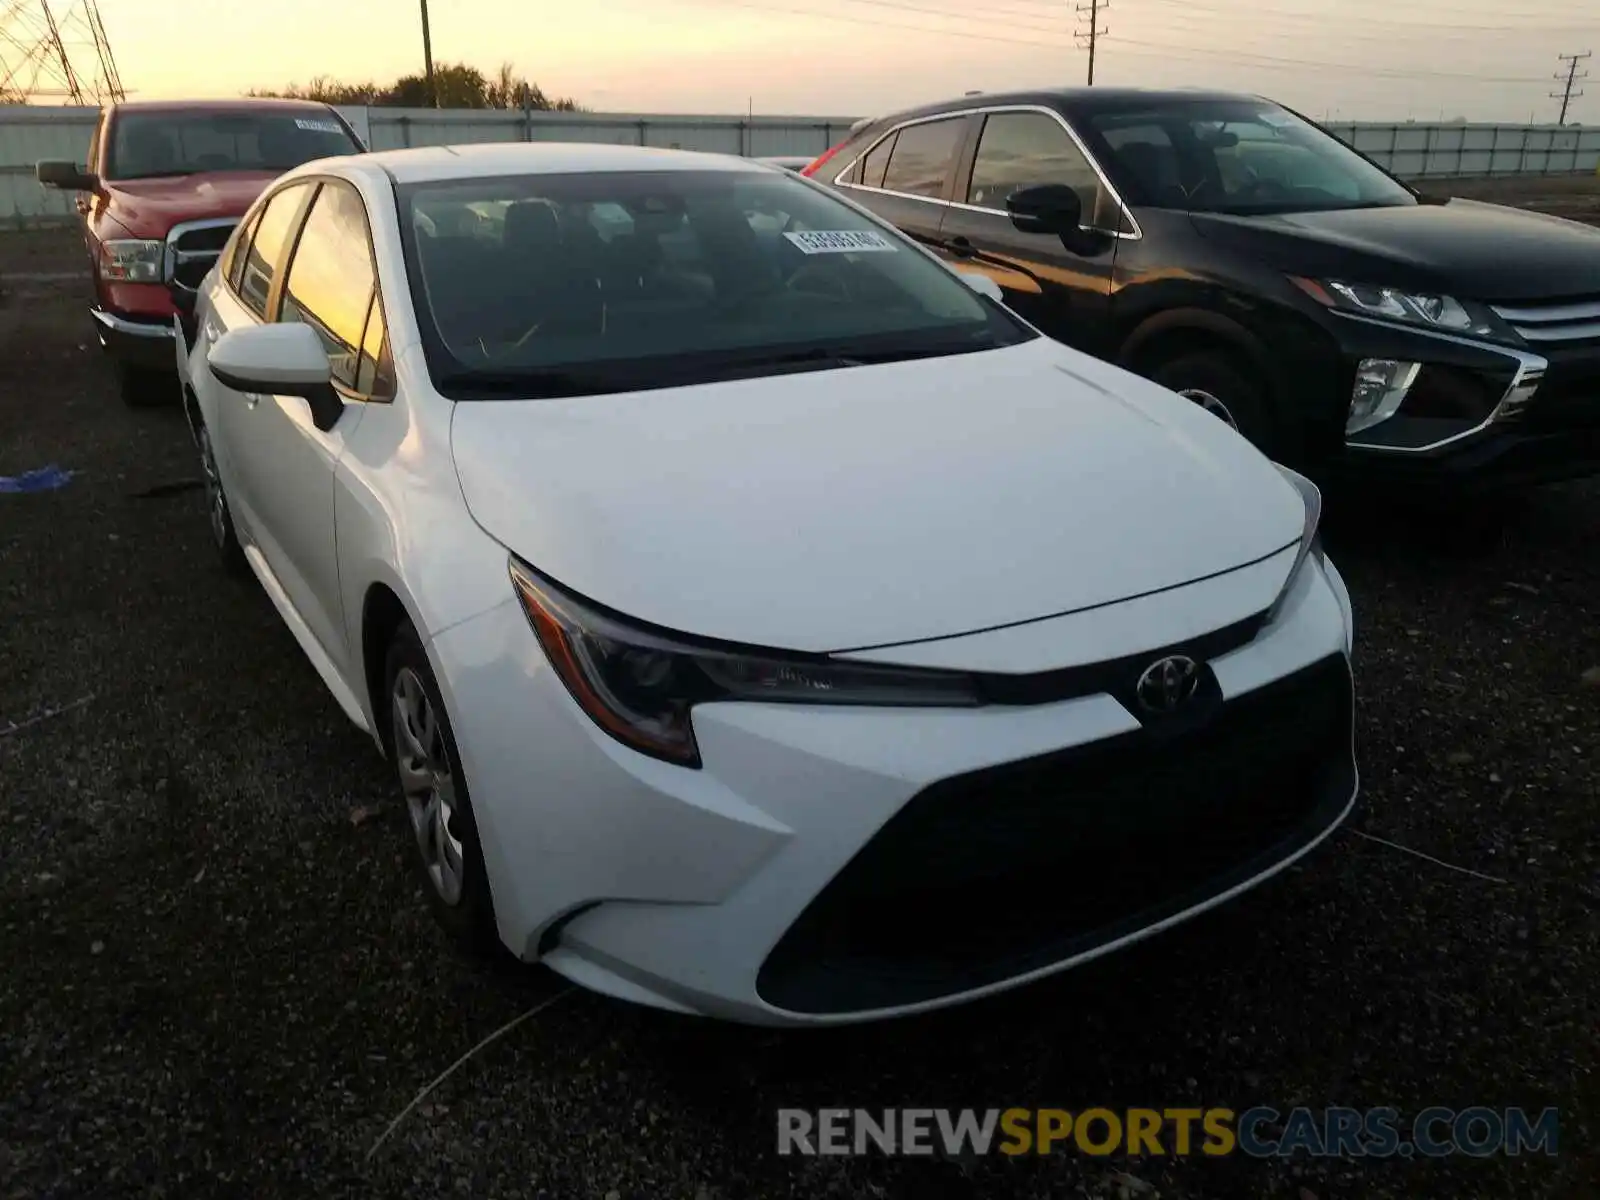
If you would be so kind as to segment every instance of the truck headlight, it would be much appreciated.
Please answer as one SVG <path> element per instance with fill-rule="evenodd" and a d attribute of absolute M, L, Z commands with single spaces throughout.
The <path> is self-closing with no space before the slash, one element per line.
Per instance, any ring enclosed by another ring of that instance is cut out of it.
<path fill-rule="evenodd" d="M 141 283 L 158 283 L 162 281 L 165 243 L 157 240 L 133 239 L 114 239 L 100 243 L 99 271 L 102 278 L 115 281 Z"/>

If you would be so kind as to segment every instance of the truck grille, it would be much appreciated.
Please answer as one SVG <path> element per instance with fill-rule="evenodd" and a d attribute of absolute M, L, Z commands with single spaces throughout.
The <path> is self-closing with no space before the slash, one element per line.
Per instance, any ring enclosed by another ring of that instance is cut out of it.
<path fill-rule="evenodd" d="M 237 222 L 232 220 L 191 223 L 175 227 L 168 238 L 166 275 L 168 280 L 175 288 L 190 292 L 196 290 L 223 250 Z"/>
<path fill-rule="evenodd" d="M 758 973 L 757 990 L 769 1003 L 793 1011 L 821 1013 L 893 1007 L 971 990 L 1043 968 L 1158 923 L 1246 882 L 1308 844 L 1340 819 L 1356 786 L 1351 744 L 1352 687 L 1344 657 L 1333 656 L 1272 684 L 1220 704 L 1208 721 L 1173 736 L 1152 727 L 1086 746 L 939 781 L 912 798 L 819 894 L 776 946 Z"/>
<path fill-rule="evenodd" d="M 1600 297 L 1573 301 L 1527 303 L 1516 306 L 1490 306 L 1497 315 L 1511 325 L 1515 332 L 1531 344 L 1564 344 L 1590 342 L 1600 342 Z"/>

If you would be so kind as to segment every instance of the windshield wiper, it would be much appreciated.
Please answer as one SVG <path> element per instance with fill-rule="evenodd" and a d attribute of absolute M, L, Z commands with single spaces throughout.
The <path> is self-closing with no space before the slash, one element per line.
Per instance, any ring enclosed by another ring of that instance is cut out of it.
<path fill-rule="evenodd" d="M 629 389 L 627 385 L 595 375 L 569 371 L 535 370 L 525 371 L 479 371 L 467 370 L 448 373 L 438 379 L 436 385 L 441 393 L 447 395 L 465 394 L 514 398 L 542 399 L 601 394 Z"/>

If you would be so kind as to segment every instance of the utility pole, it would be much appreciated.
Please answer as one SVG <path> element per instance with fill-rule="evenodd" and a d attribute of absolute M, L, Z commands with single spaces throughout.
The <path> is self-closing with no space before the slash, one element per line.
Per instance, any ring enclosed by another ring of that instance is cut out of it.
<path fill-rule="evenodd" d="M 1098 38 L 1106 36 L 1109 31 L 1099 27 L 1099 15 L 1110 7 L 1109 0 L 1090 0 L 1089 4 L 1076 6 L 1076 12 L 1088 14 L 1088 29 L 1075 34 L 1080 46 L 1086 45 L 1088 53 L 1087 85 L 1093 87 L 1096 51 Z"/>
<path fill-rule="evenodd" d="M 1587 77 L 1587 70 L 1580 75 L 1577 70 L 1580 61 L 1591 57 L 1592 52 L 1557 55 L 1559 59 L 1568 62 L 1569 66 L 1566 73 L 1564 90 L 1560 93 L 1550 93 L 1551 98 L 1558 98 L 1562 101 L 1558 125 L 1565 125 L 1570 102 L 1573 98 L 1583 96 L 1583 91 L 1573 91 L 1575 82 Z M 1553 77 L 1560 83 L 1563 77 L 1558 73 Z"/>
<path fill-rule="evenodd" d="M 425 59 L 427 92 L 430 106 L 438 108 L 439 104 L 431 45 L 431 33 L 428 6 L 428 0 L 421 0 L 421 15 L 424 53 Z"/>

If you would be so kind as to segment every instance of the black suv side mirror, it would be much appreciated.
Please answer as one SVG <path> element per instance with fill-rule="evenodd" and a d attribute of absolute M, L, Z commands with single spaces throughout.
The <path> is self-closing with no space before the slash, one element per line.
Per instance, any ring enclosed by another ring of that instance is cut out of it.
<path fill-rule="evenodd" d="M 61 160 L 44 160 L 36 163 L 36 178 L 41 185 L 71 191 L 96 191 L 99 186 L 98 178 L 77 163 Z"/>
<path fill-rule="evenodd" d="M 1081 202 L 1075 190 L 1064 184 L 1045 184 L 1023 188 L 1009 194 L 1005 203 L 1014 226 L 1023 232 L 1069 234 L 1078 232 L 1082 217 Z"/>

